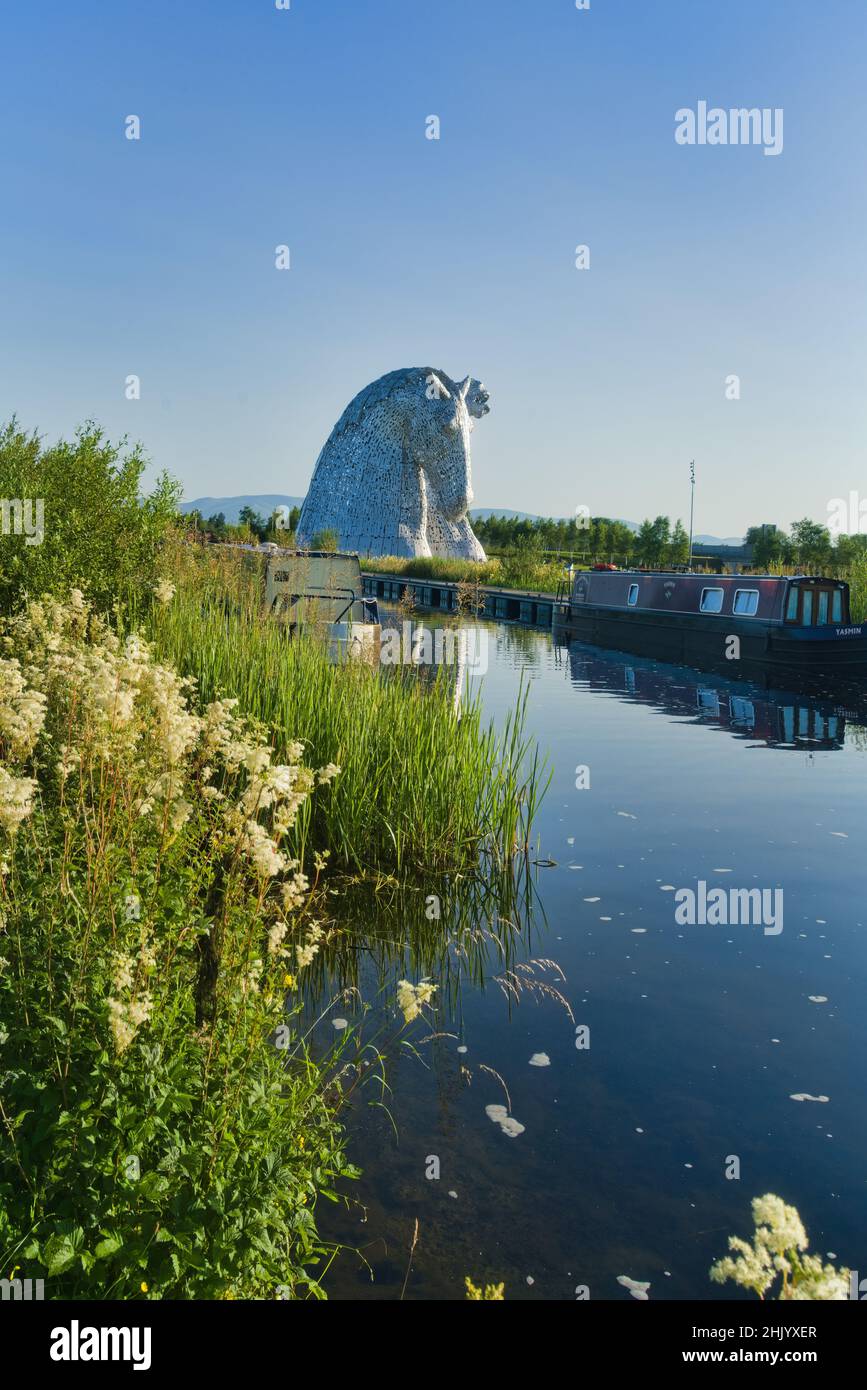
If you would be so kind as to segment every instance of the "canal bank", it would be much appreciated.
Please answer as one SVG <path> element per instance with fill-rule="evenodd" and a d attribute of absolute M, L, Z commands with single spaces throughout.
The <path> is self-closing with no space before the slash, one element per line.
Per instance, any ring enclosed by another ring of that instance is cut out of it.
<path fill-rule="evenodd" d="M 457 582 L 400 575 L 396 576 L 366 571 L 362 573 L 364 596 L 377 598 L 399 604 L 408 590 L 412 597 L 414 606 L 437 612 L 458 613 L 461 609 L 461 593 L 469 593 L 471 606 L 476 615 L 497 621 L 521 623 L 529 626 L 551 628 L 560 605 L 568 605 L 568 593 L 565 588 L 562 595 L 548 592 L 499 588 L 494 586 L 461 584 Z"/>

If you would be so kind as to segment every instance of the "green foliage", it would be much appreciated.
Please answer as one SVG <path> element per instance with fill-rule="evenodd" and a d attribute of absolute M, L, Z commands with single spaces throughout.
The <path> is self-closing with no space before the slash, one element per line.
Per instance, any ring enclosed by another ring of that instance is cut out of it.
<path fill-rule="evenodd" d="M 140 485 L 146 462 L 138 446 L 123 453 L 125 442 L 110 444 L 101 429 L 90 423 L 79 429 L 71 441 L 61 440 L 48 447 L 35 434 L 27 435 L 13 420 L 0 430 L 0 497 L 44 501 L 44 538 L 40 544 L 28 545 L 25 535 L 0 535 L 0 610 L 8 612 L 20 604 L 25 594 L 33 598 L 48 592 L 67 592 L 72 585 L 81 588 L 102 608 L 131 601 L 150 587 L 155 578 L 160 548 L 176 513 L 180 487 L 162 473 L 151 495 L 140 498 Z"/>
<path fill-rule="evenodd" d="M 372 572 L 444 580 L 472 585 L 489 585 L 499 587 L 554 592 L 564 575 L 564 563 L 547 557 L 534 549 L 518 550 L 482 563 L 457 558 L 423 557 L 408 559 L 393 557 L 364 558 L 363 567 Z"/>
<path fill-rule="evenodd" d="M 325 529 L 318 532 L 312 537 L 311 544 L 311 549 L 328 552 L 336 552 L 339 547 L 339 535 L 332 529 Z"/>

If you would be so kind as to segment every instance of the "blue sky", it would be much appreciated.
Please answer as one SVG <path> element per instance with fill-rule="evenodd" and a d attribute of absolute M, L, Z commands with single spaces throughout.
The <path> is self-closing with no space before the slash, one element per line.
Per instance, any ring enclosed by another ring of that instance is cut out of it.
<path fill-rule="evenodd" d="M 867 5 L 861 0 L 592 0 L 589 12 L 566 0 L 295 0 L 287 13 L 268 0 L 153 0 L 140 3 L 4 6 L 0 23 L 4 76 L 0 91 L 0 411 L 53 438 L 89 417 L 143 442 L 152 461 L 182 479 L 187 496 L 305 491 L 318 451 L 345 404 L 368 380 L 399 366 L 431 364 L 485 381 L 493 409 L 473 435 L 476 503 L 567 516 L 578 506 L 635 520 L 660 511 L 687 517 L 689 459 L 697 458 L 696 530 L 735 535 L 752 522 L 826 516 L 830 499 L 866 487 L 865 297 Z M 757 146 L 679 146 L 674 139 L 676 110 L 709 106 L 784 108 L 784 152 L 769 158 Z M 290 245 L 291 270 L 275 270 L 274 248 Z M 590 270 L 575 270 L 575 245 L 590 245 Z M 124 138 L 127 115 L 141 117 L 141 140 Z M 141 377 L 141 400 L 124 398 L 128 375 Z M 441 140 L 425 139 L 425 118 L 440 117 Z M 725 399 L 728 375 L 740 376 L 740 400 Z"/>

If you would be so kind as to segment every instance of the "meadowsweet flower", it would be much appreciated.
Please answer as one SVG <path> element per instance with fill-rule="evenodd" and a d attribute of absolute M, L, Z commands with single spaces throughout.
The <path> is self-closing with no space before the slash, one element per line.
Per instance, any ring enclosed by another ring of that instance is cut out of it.
<path fill-rule="evenodd" d="M 330 763 L 318 769 L 315 774 L 317 783 L 321 785 L 328 783 L 339 775 L 341 771 L 340 766 L 333 763 Z"/>
<path fill-rule="evenodd" d="M 57 764 L 57 772 L 62 782 L 70 776 L 81 766 L 81 753 L 78 749 L 68 747 L 65 743 L 60 745 L 60 758 Z"/>
<path fill-rule="evenodd" d="M 411 1022 L 421 1014 L 423 1006 L 430 1002 L 436 989 L 436 985 L 424 980 L 416 986 L 405 980 L 398 982 L 397 991 L 397 998 L 398 1006 L 402 1012 L 406 1023 Z"/>
<path fill-rule="evenodd" d="M 290 912 L 299 908 L 302 904 L 309 889 L 309 880 L 302 872 L 296 871 L 291 878 L 286 880 L 281 886 L 281 897 L 284 910 Z M 287 868 L 292 867 L 287 864 Z"/>
<path fill-rule="evenodd" d="M 154 586 L 153 591 L 158 602 L 164 605 L 168 605 L 174 596 L 176 591 L 176 586 L 169 580 L 162 578 Z"/>
<path fill-rule="evenodd" d="M 277 954 L 283 955 L 284 951 L 282 949 L 284 940 L 289 928 L 287 923 L 279 921 L 270 927 L 268 934 L 268 953 L 272 955 Z"/>
<path fill-rule="evenodd" d="M 47 699 L 45 695 L 29 687 L 18 660 L 0 660 L 0 746 L 5 745 L 8 755 L 13 758 L 23 760 L 33 751 L 44 724 Z"/>
<path fill-rule="evenodd" d="M 264 877 L 273 877 L 282 872 L 286 863 L 286 858 L 280 851 L 263 826 L 254 820 L 247 820 L 241 839 L 241 847 L 243 852 L 252 863 L 258 873 Z"/>
<path fill-rule="evenodd" d="M 113 964 L 113 983 L 115 994 L 108 999 L 109 1026 L 116 1053 L 121 1056 L 129 1047 L 141 1027 L 149 1020 L 152 1010 L 152 999 L 146 988 L 142 986 L 134 993 L 134 983 L 137 970 L 140 966 L 145 978 L 155 962 L 156 947 L 150 943 L 147 927 L 142 930 L 138 955 L 119 952 L 115 953 Z"/>
<path fill-rule="evenodd" d="M 779 1300 L 834 1301 L 847 1299 L 849 1271 L 836 1269 L 832 1264 L 824 1265 L 819 1257 L 802 1253 L 807 1249 L 808 1239 L 797 1209 L 773 1194 L 767 1194 L 752 1201 L 752 1211 L 755 1228 L 752 1244 L 732 1236 L 728 1243 L 733 1254 L 719 1260 L 710 1269 L 710 1279 L 720 1283 L 730 1280 L 763 1296 L 781 1274 L 782 1285 L 778 1296 Z"/>
<path fill-rule="evenodd" d="M 780 1254 L 790 1249 L 803 1250 L 807 1248 L 808 1239 L 797 1209 L 773 1194 L 767 1194 L 752 1201 L 753 1220 L 756 1226 L 756 1240 L 768 1250 Z"/>
<path fill-rule="evenodd" d="M 310 964 L 319 950 L 323 935 L 323 929 L 318 923 L 312 923 L 309 929 L 306 940 L 303 944 L 296 944 L 296 957 L 299 968 L 304 968 Z"/>
<path fill-rule="evenodd" d="M 0 765 L 0 826 L 13 836 L 20 824 L 32 813 L 37 785 L 35 779 L 28 777 L 13 777 Z"/>
<path fill-rule="evenodd" d="M 257 958 L 251 964 L 241 984 L 241 991 L 243 995 L 253 992 L 257 989 L 263 972 L 263 963 L 261 959 Z"/>

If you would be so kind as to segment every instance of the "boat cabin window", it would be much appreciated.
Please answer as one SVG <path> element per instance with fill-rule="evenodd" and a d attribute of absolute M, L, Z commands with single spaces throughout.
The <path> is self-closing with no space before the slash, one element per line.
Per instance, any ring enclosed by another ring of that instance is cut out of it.
<path fill-rule="evenodd" d="M 632 583 L 629 587 L 627 599 L 628 606 L 635 606 L 637 602 L 639 590 L 639 585 L 636 583 Z"/>
<path fill-rule="evenodd" d="M 830 593 L 826 590 L 821 590 L 818 594 L 817 624 L 823 625 L 828 623 L 829 605 Z"/>
<path fill-rule="evenodd" d="M 700 605 L 700 611 L 708 613 L 717 613 L 721 612 L 723 604 L 724 592 L 723 588 L 706 588 L 702 590 Z"/>
<path fill-rule="evenodd" d="M 803 626 L 807 626 L 812 625 L 813 619 L 813 591 L 805 588 L 802 592 L 802 614 L 801 621 Z"/>
<path fill-rule="evenodd" d="M 791 585 L 788 591 L 786 614 L 786 620 L 793 622 L 797 621 L 798 612 L 799 590 L 797 586 Z"/>
<path fill-rule="evenodd" d="M 732 696 L 730 700 L 730 707 L 732 726 L 754 730 L 756 719 L 754 702 L 741 697 L 736 697 Z"/>
<path fill-rule="evenodd" d="M 733 614 L 744 616 L 754 616 L 757 612 L 759 596 L 759 591 L 752 589 L 737 589 L 735 595 L 733 610 Z"/>
<path fill-rule="evenodd" d="M 838 589 L 833 592 L 832 599 L 832 622 L 838 623 L 842 622 L 842 591 Z"/>

